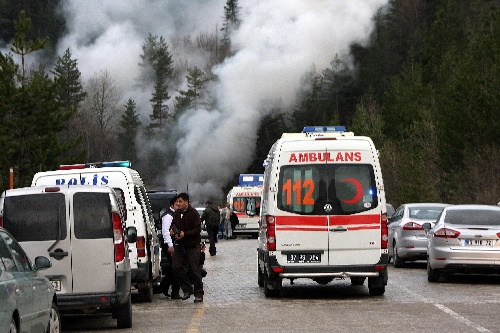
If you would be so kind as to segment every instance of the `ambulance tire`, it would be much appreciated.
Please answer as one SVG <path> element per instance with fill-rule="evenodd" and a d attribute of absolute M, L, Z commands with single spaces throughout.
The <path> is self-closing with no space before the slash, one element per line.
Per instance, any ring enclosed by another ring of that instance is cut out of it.
<path fill-rule="evenodd" d="M 382 272 L 381 271 L 379 276 L 377 277 L 369 277 L 368 280 L 368 287 L 370 296 L 382 296 L 385 292 L 385 287 L 387 283 L 388 276 L 387 274 L 387 270 L 386 270 Z"/>
<path fill-rule="evenodd" d="M 385 286 L 380 286 L 382 287 L 369 287 L 369 292 L 370 296 L 380 296 L 384 295 L 385 291 Z"/>
<path fill-rule="evenodd" d="M 281 292 L 282 280 L 280 279 L 275 279 L 270 277 L 266 274 L 264 274 L 264 293 L 265 297 L 270 298 L 275 297 L 279 297 Z"/>
<path fill-rule="evenodd" d="M 403 268 L 405 265 L 405 260 L 398 255 L 397 249 L 397 245 L 394 241 L 393 246 L 393 263 L 395 268 Z"/>
<path fill-rule="evenodd" d="M 264 278 L 265 280 L 264 274 L 261 269 L 259 263 L 258 264 L 258 286 L 260 287 L 264 287 Z"/>

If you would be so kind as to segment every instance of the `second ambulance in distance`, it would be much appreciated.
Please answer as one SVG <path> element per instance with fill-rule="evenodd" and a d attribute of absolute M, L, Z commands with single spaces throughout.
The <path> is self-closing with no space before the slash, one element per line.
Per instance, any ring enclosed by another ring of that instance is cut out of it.
<path fill-rule="evenodd" d="M 343 126 L 331 127 L 306 127 L 302 133 L 285 133 L 271 148 L 265 163 L 265 173 L 261 206 L 258 254 L 258 283 L 266 296 L 278 296 L 282 287 L 282 279 L 308 278 L 325 285 L 335 279 L 349 278 L 353 285 L 362 285 L 368 277 L 369 295 L 383 295 L 388 278 L 387 270 L 388 258 L 387 242 L 388 238 L 386 206 L 383 182 L 377 151 L 371 139 L 345 131 Z"/>

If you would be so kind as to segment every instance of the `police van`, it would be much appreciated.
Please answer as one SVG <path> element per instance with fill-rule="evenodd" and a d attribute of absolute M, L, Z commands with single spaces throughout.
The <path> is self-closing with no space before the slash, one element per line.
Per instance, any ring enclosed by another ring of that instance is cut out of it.
<path fill-rule="evenodd" d="M 53 171 L 39 172 L 34 175 L 32 186 L 45 185 L 105 185 L 113 188 L 117 194 L 124 208 L 126 227 L 134 226 L 137 230 L 137 240 L 134 244 L 130 244 L 130 259 L 132 270 L 132 286 L 136 288 L 144 301 L 151 302 L 153 298 L 153 289 L 161 283 L 161 250 L 159 240 L 147 194 L 142 180 L 138 172 L 130 168 L 130 161 L 116 161 L 114 162 L 105 162 L 69 165 L 61 165 L 59 170 Z"/>
<path fill-rule="evenodd" d="M 227 201 L 238 218 L 239 223 L 235 227 L 234 234 L 239 235 L 248 235 L 257 238 L 259 229 L 260 202 L 262 193 L 262 187 L 264 175 L 262 174 L 240 174 L 239 179 L 238 186 L 233 187 L 229 192 L 227 196 Z"/>
<path fill-rule="evenodd" d="M 324 285 L 336 279 L 349 279 L 353 285 L 362 285 L 368 277 L 369 295 L 383 295 L 388 278 L 387 270 L 388 258 L 387 244 L 388 239 L 386 206 L 384 188 L 377 150 L 370 138 L 347 132 L 344 126 L 327 126 L 323 127 L 305 127 L 302 133 L 285 133 L 274 143 L 264 163 L 265 168 L 260 220 L 258 254 L 258 283 L 267 297 L 280 295 L 283 279 L 309 278 Z"/>

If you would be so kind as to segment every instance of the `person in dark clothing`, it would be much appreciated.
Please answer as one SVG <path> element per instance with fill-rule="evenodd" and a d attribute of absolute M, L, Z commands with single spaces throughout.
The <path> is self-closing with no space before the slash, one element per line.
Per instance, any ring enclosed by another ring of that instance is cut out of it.
<path fill-rule="evenodd" d="M 203 302 L 203 297 L 204 293 L 202 280 L 200 263 L 201 243 L 201 223 L 199 213 L 189 203 L 189 195 L 186 193 L 180 193 L 177 198 L 177 209 L 173 217 L 172 230 L 172 234 L 177 242 L 174 246 L 175 250 L 172 255 L 172 261 L 174 273 L 176 279 L 184 293 L 182 299 L 186 301 L 193 293 L 195 297 L 194 302 Z M 186 273 L 184 262 L 186 262 L 193 275 L 193 281 L 191 282 Z"/>
<path fill-rule="evenodd" d="M 175 211 L 175 207 L 177 198 L 175 195 L 170 201 L 169 207 L 161 217 L 162 225 L 162 236 L 163 241 L 162 248 L 162 258 L 164 255 L 168 262 L 162 268 L 164 275 L 160 285 L 160 288 L 163 294 L 168 297 L 169 296 L 168 292 L 171 285 L 172 291 L 170 295 L 171 299 L 182 299 L 179 293 L 180 287 L 175 278 L 172 266 L 172 254 L 175 250 L 173 242 L 170 233 L 171 225 Z"/>
<path fill-rule="evenodd" d="M 205 205 L 206 209 L 204 211 L 201 216 L 201 221 L 205 221 L 207 231 L 210 245 L 209 246 L 209 252 L 211 256 L 216 256 L 216 246 L 215 244 L 217 240 L 217 236 L 219 228 L 220 222 L 220 213 L 218 207 L 210 201 L 206 201 Z"/>

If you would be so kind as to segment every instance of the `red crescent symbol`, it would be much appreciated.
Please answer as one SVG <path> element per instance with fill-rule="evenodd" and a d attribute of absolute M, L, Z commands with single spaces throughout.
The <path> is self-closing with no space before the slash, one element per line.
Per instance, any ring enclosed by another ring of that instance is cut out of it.
<path fill-rule="evenodd" d="M 353 184 L 355 186 L 356 190 L 356 194 L 351 200 L 341 199 L 341 201 L 347 204 L 354 204 L 358 202 L 362 197 L 363 193 L 363 191 L 361 183 L 357 180 L 353 178 L 347 178 L 341 181 L 342 182 L 349 182 Z"/>

